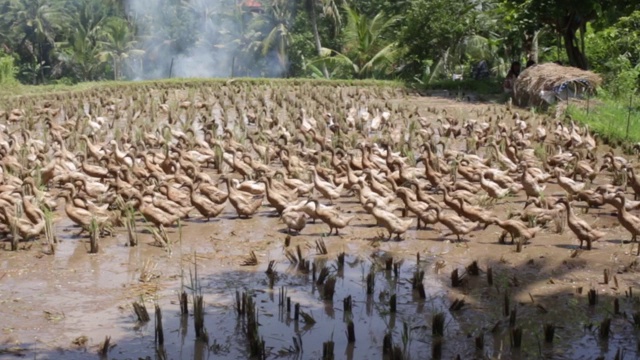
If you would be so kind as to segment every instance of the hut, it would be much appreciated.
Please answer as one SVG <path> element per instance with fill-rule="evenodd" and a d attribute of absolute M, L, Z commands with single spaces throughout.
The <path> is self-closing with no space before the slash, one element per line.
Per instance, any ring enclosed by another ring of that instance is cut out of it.
<path fill-rule="evenodd" d="M 571 98 L 583 98 L 594 94 L 597 87 L 601 84 L 602 80 L 600 76 L 592 72 L 583 70 L 577 68 L 564 66 L 553 63 L 544 63 L 546 64 L 534 65 L 524 70 L 518 77 L 514 85 L 514 89 L 513 98 L 515 103 L 520 106 L 543 106 L 551 104 L 561 100 L 566 101 Z"/>
<path fill-rule="evenodd" d="M 262 13 L 263 9 L 262 5 L 259 1 L 255 0 L 246 0 L 242 3 L 242 7 L 245 11 L 253 13 Z"/>

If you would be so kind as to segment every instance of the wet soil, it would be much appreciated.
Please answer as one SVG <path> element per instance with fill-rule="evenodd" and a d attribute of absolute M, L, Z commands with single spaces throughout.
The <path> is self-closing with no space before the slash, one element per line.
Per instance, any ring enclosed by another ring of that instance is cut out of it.
<path fill-rule="evenodd" d="M 115 236 L 100 240 L 100 254 L 88 254 L 86 238 L 74 238 L 75 229 L 63 213 L 57 215 L 55 231 L 60 241 L 52 255 L 40 242 L 22 243 L 20 252 L 0 251 L 0 358 L 81 359 L 98 357 L 97 350 L 107 335 L 111 337 L 110 359 L 156 358 L 153 320 L 145 325 L 137 322 L 130 303 L 143 300 L 153 317 L 153 304 L 158 303 L 163 312 L 166 354 L 172 359 L 247 358 L 248 348 L 242 322 L 235 310 L 236 291 L 249 293 L 257 302 L 260 334 L 264 339 L 269 358 L 319 359 L 322 355 L 323 342 L 335 341 L 335 358 L 358 359 L 381 358 L 384 334 L 391 333 L 393 342 L 414 359 L 431 358 L 433 345 L 432 318 L 441 311 L 446 317 L 442 359 L 494 358 L 612 359 L 621 348 L 627 358 L 637 358 L 639 342 L 632 315 L 639 311 L 640 278 L 636 274 L 638 262 L 627 232 L 619 226 L 610 206 L 592 210 L 579 216 L 608 234 L 589 251 L 578 250 L 578 241 L 567 227 L 561 235 L 544 229 L 518 253 L 514 245 L 499 244 L 500 229 L 496 227 L 474 231 L 461 242 L 444 235 L 446 229 L 441 224 L 427 230 L 415 230 L 416 221 L 401 241 L 385 241 L 386 234 L 354 199 L 347 194 L 337 202 L 342 210 L 356 214 L 356 219 L 337 236 L 324 237 L 329 228 L 320 222 L 308 225 L 300 235 L 292 237 L 289 249 L 300 245 L 304 256 L 320 269 L 326 265 L 337 279 L 334 302 L 321 300 L 322 286 L 315 285 L 312 272 L 301 271 L 284 256 L 285 227 L 266 205 L 251 219 L 237 219 L 230 204 L 221 216 L 206 223 L 195 216 L 168 230 L 172 244 L 169 250 L 154 246 L 150 235 L 140 232 L 138 247 L 128 247 L 125 230 L 120 229 Z M 209 344 L 195 340 L 192 316 L 181 316 L 177 297 L 183 288 L 188 293 L 195 270 L 205 304 L 205 327 L 209 335 Z M 401 100 L 422 106 L 437 106 L 463 112 L 477 106 L 439 98 L 414 98 Z M 315 318 L 315 325 L 293 320 L 293 312 L 278 304 L 281 289 L 305 312 Z M 513 349 L 509 317 L 504 314 L 505 295 L 509 300 L 509 311 L 516 311 L 515 327 L 524 329 L 521 349 Z M 507 197 L 490 208 L 504 219 L 509 211 L 522 208 L 525 198 Z M 417 270 L 424 270 L 425 299 L 412 288 L 411 279 Z M 543 324 L 557 325 L 554 344 L 544 344 Z M 599 324 L 607 317 L 611 319 L 611 333 L 608 339 L 599 337 Z M 345 333 L 348 318 L 354 321 L 356 343 L 348 344 Z M 370 271 L 376 275 L 374 295 L 366 294 L 366 278 Z M 399 266 L 398 276 L 385 270 L 384 259 L 391 257 Z M 465 276 L 461 285 L 453 288 L 449 274 L 456 269 Z M 343 311 L 343 299 L 351 294 L 354 308 L 350 316 Z M 276 279 L 271 281 L 265 272 L 270 260 L 275 260 Z M 480 266 L 480 275 L 466 274 L 465 268 L 475 260 Z M 241 265 L 252 250 L 258 258 L 258 266 Z M 315 242 L 323 238 L 329 253 L 317 255 Z M 598 295 L 597 305 L 589 306 L 587 294 L 593 288 Z M 390 313 L 389 297 L 397 294 L 397 314 Z M 563 194 L 553 182 L 546 188 L 545 195 Z M 344 268 L 340 270 L 336 258 L 341 251 L 347 254 Z M 460 310 L 449 310 L 453 300 L 463 299 L 465 304 Z M 476 350 L 475 337 L 484 338 L 484 349 Z M 493 285 L 488 285 L 487 270 L 492 269 Z M 614 314 L 614 299 L 619 301 L 619 314 Z M 604 173 L 595 182 L 610 182 Z M 294 345 L 294 337 L 303 344 L 298 351 Z M 604 271 L 610 274 L 608 283 L 604 283 Z"/>

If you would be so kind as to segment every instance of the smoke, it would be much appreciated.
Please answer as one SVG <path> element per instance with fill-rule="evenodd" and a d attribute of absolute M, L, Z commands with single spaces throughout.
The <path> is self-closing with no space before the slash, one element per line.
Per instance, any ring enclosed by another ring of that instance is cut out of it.
<path fill-rule="evenodd" d="M 264 77 L 274 77 L 281 76 L 283 72 L 275 57 L 270 53 L 263 57 L 255 56 L 256 52 L 250 51 L 252 44 L 255 51 L 256 37 L 261 34 L 248 26 L 257 15 L 247 11 L 243 12 L 235 0 L 126 0 L 127 12 L 137 28 L 138 40 L 137 47 L 145 50 L 144 57 L 128 59 L 133 79 L 153 79 L 173 77 L 196 77 L 203 78 L 241 76 Z"/>

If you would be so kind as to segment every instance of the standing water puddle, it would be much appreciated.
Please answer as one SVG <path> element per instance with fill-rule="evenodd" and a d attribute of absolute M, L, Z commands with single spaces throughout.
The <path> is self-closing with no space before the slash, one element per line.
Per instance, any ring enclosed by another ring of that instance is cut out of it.
<path fill-rule="evenodd" d="M 440 352 L 443 359 L 494 358 L 526 359 L 530 358 L 593 359 L 600 355 L 612 360 L 619 350 L 627 358 L 636 358 L 637 331 L 625 315 L 611 315 L 611 332 L 607 341 L 600 337 L 599 327 L 604 312 L 585 311 L 584 297 L 559 298 L 553 309 L 540 305 L 517 303 L 509 294 L 509 309 L 516 309 L 513 327 L 504 312 L 504 291 L 498 286 L 488 286 L 485 271 L 475 277 L 462 266 L 459 270 L 462 286 L 452 289 L 449 274 L 437 274 L 438 259 L 434 257 L 406 260 L 381 250 L 365 254 L 350 242 L 343 263 L 334 251 L 327 255 L 316 255 L 315 249 L 302 247 L 303 262 L 298 261 L 295 247 L 290 247 L 290 256 L 285 256 L 281 245 L 266 249 L 266 258 L 275 260 L 267 274 L 268 263 L 240 268 L 221 266 L 196 253 L 197 262 L 181 270 L 184 274 L 183 287 L 189 298 L 189 316 L 180 315 L 179 293 L 181 281 L 179 277 L 168 278 L 152 292 L 141 291 L 152 320 L 144 324 L 137 323 L 125 299 L 114 299 L 112 292 L 119 284 L 132 283 L 140 270 L 131 264 L 140 263 L 140 250 L 121 247 L 107 254 L 75 261 L 75 254 L 85 254 L 83 244 L 66 239 L 58 248 L 53 266 L 82 274 L 75 285 L 40 282 L 20 282 L 20 291 L 36 293 L 45 286 L 43 304 L 59 304 L 56 310 L 45 314 L 50 321 L 61 321 L 65 324 L 60 336 L 89 335 L 94 346 L 80 350 L 51 350 L 47 344 L 56 342 L 57 337 L 44 331 L 36 343 L 15 352 L 23 356 L 35 356 L 39 359 L 50 358 L 82 359 L 95 356 L 100 336 L 111 335 L 114 346 L 109 353 L 109 359 L 167 358 L 172 359 L 248 358 L 249 354 L 247 335 L 248 315 L 238 315 L 236 297 L 241 294 L 251 297 L 256 307 L 259 337 L 264 340 L 266 358 L 320 359 L 326 342 L 332 342 L 336 359 L 381 359 L 385 345 L 403 353 L 405 358 L 420 359 L 432 358 L 433 351 Z M 204 299 L 204 327 L 208 334 L 208 344 L 195 338 L 191 281 L 197 278 L 197 286 Z M 158 353 L 155 344 L 153 300 L 163 309 L 164 353 Z M 336 278 L 333 300 L 325 300 L 325 285 L 319 285 L 317 281 L 323 268 L 328 270 L 327 279 Z M 69 286 L 82 287 L 85 282 L 102 284 L 83 297 L 74 298 Z M 553 346 L 544 344 L 543 323 L 555 323 L 557 327 Z M 523 329 L 522 348 L 513 350 L 514 329 Z M 40 312 L 38 296 L 19 298 L 32 305 L 34 314 Z M 434 320 L 438 316 L 443 324 L 444 337 L 435 336 Z M 355 343 L 348 343 L 347 323 L 353 321 Z M 120 272 L 107 271 L 106 263 L 125 265 Z M 622 298 L 620 307 L 627 309 L 634 304 Z M 425 277 L 414 286 L 414 280 L 422 271 Z M 396 297 L 396 312 L 391 311 L 392 295 Z M 348 296 L 351 300 L 352 311 L 345 311 Z M 5 281 L 2 288 L 18 286 L 10 281 Z M 496 273 L 494 281 L 498 284 L 503 279 Z M 374 281 L 372 294 L 367 294 L 370 283 Z M 465 301 L 456 309 L 454 300 Z M 13 356 L 4 350 L 0 358 Z M 167 264 L 166 273 L 175 272 Z M 2 349 L 11 349 L 10 344 L 3 344 Z M 155 257 L 162 262 L 162 251 Z M 122 303 L 116 310 L 113 301 Z M 296 306 L 301 310 L 296 320 Z"/>

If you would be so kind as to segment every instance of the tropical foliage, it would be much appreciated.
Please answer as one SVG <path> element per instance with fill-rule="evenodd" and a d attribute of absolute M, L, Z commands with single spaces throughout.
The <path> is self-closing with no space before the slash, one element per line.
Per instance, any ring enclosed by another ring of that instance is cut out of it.
<path fill-rule="evenodd" d="M 394 0 L 374 0 L 363 2 L 346 0 L 0 0 L 0 50 L 13 64 L 2 58 L 2 70 L 26 84 L 171 77 L 232 77 L 242 76 L 348 78 L 398 78 L 425 83 L 457 74 L 467 78 L 471 77 L 477 64 L 483 61 L 494 77 L 504 76 L 512 60 L 561 61 L 583 68 L 590 68 L 605 74 L 613 94 L 626 93 L 638 88 L 639 63 L 640 12 L 633 0 Z"/>

